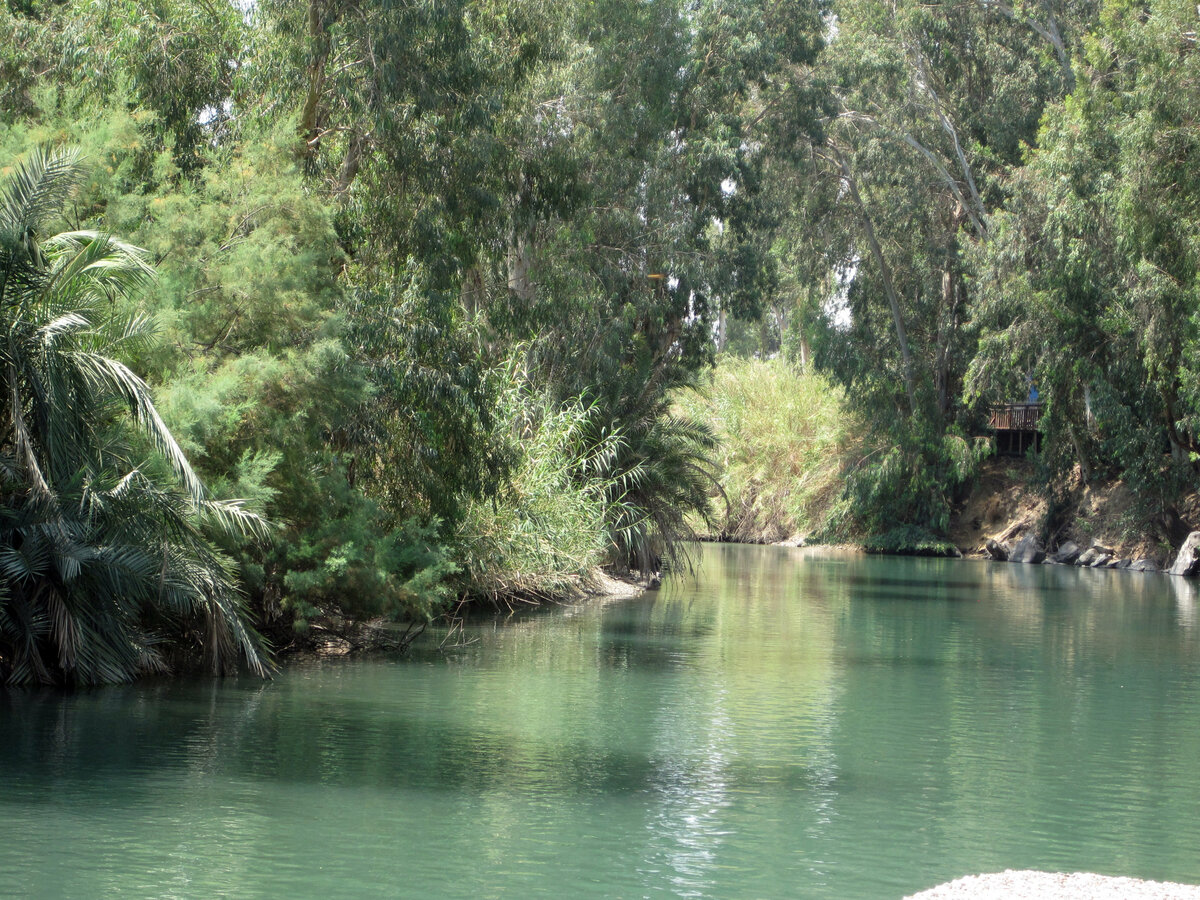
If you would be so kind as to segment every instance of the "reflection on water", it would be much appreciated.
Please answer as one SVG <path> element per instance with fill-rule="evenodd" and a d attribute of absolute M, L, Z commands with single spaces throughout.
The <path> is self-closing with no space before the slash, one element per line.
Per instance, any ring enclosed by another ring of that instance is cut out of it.
<path fill-rule="evenodd" d="M 967 872 L 1032 867 L 1200 882 L 1200 694 L 1195 582 L 1162 576 L 1050 567 L 882 558 L 773 548 L 704 547 L 700 571 L 637 600 L 472 623 L 474 644 L 441 654 L 436 635 L 406 658 L 330 662 L 292 667 L 274 682 L 162 683 L 78 694 L 0 693 L 0 896 L 275 897 L 896 897 Z"/>

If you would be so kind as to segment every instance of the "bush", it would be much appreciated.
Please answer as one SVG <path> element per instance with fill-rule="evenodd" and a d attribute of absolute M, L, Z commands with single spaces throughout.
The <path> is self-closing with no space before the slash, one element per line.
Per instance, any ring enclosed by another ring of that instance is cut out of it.
<path fill-rule="evenodd" d="M 987 438 L 970 439 L 953 430 L 941 434 L 901 431 L 898 443 L 884 444 L 863 458 L 847 477 L 842 495 L 831 512 L 823 538 L 829 540 L 866 540 L 869 544 L 902 543 L 912 538 L 921 546 L 927 541 L 919 535 L 942 535 L 947 529 L 953 504 L 974 479 L 980 461 L 992 451 Z M 892 533 L 902 526 L 917 529 L 907 537 Z"/>

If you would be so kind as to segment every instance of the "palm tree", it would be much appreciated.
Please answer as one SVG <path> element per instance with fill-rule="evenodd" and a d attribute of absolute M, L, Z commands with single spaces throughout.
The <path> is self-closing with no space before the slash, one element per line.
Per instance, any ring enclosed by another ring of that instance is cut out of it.
<path fill-rule="evenodd" d="M 246 621 L 232 566 L 207 538 L 213 530 L 263 537 L 267 526 L 235 502 L 212 501 L 154 407 L 147 384 L 114 356 L 146 346 L 151 330 L 145 317 L 112 315 L 116 302 L 145 286 L 155 274 L 141 250 L 92 230 L 41 235 L 79 181 L 80 169 L 75 153 L 36 151 L 0 190 L 0 677 L 11 683 L 85 684 L 122 681 L 165 667 L 162 651 L 169 637 L 202 651 L 214 672 L 231 670 L 240 654 L 256 673 L 267 673 L 260 641 Z"/>
<path fill-rule="evenodd" d="M 607 447 L 600 459 L 600 468 L 606 488 L 606 522 L 619 564 L 649 574 L 663 566 L 674 570 L 690 567 L 689 546 L 697 537 L 690 523 L 694 518 L 710 525 L 711 496 L 720 486 L 712 456 L 718 442 L 708 425 L 681 414 L 673 406 L 676 393 L 699 388 L 699 373 L 674 359 L 658 357 L 643 343 L 626 356 L 619 369 L 603 379 L 592 398 L 597 432 L 594 445 Z M 602 442 L 604 434 L 612 434 L 616 440 Z"/>

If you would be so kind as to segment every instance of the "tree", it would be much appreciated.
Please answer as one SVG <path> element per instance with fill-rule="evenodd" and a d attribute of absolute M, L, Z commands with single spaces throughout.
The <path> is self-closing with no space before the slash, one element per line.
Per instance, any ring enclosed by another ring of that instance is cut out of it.
<path fill-rule="evenodd" d="M 621 560 L 643 568 L 677 543 L 684 512 L 704 508 L 703 455 L 710 438 L 693 424 L 670 416 L 670 394 L 713 360 L 712 332 L 722 314 L 753 318 L 773 291 L 776 272 L 769 251 L 770 230 L 778 214 L 761 188 L 771 149 L 766 124 L 775 106 L 807 106 L 793 76 L 820 44 L 817 8 L 814 3 L 683 3 L 663 0 L 634 6 L 618 2 L 563 4 L 560 15 L 538 32 L 539 63 L 498 117 L 497 134 L 511 154 L 496 191 L 504 216 L 499 237 L 484 247 L 477 285 L 468 295 L 475 320 L 494 345 L 527 342 L 526 376 L 567 404 L 582 398 L 594 420 L 595 445 L 619 433 L 613 473 L 628 473 L 625 491 L 608 499 L 609 529 Z"/>
<path fill-rule="evenodd" d="M 1195 479 L 1195 459 L 1200 450 L 1200 399 L 1193 361 L 1200 333 L 1200 139 L 1193 112 L 1200 100 L 1200 56 L 1196 53 L 1195 6 L 1167 0 L 1146 3 L 1115 0 L 1101 4 L 1099 25 L 1083 44 L 1076 90 L 1046 111 L 1037 145 L 1017 179 L 995 239 L 982 249 L 980 287 L 972 313 L 983 329 L 984 343 L 972 366 L 969 385 L 975 392 L 993 391 L 1018 369 L 1032 374 L 1048 398 L 1048 454 L 1062 474 L 1077 463 L 1084 479 L 1103 471 L 1126 478 L 1139 500 L 1139 513 L 1167 539 L 1175 540 L 1175 500 Z"/>
<path fill-rule="evenodd" d="M 77 684 L 122 681 L 165 665 L 156 643 L 170 630 L 204 654 L 213 672 L 229 671 L 239 653 L 256 673 L 265 674 L 267 664 L 255 633 L 247 623 L 232 567 L 206 536 L 207 530 L 265 538 L 266 524 L 237 503 L 212 501 L 156 410 L 145 382 L 112 354 L 135 352 L 149 339 L 149 322 L 140 316 L 110 316 L 114 301 L 143 287 L 154 275 L 141 250 L 93 230 L 43 234 L 82 175 L 72 152 L 36 152 L 12 175 L 0 197 L 0 510 L 0 673 L 10 682 L 63 682 Z M 153 453 L 140 464 L 134 460 L 149 448 Z"/>
<path fill-rule="evenodd" d="M 843 534 L 903 518 L 936 531 L 945 526 L 954 487 L 969 471 L 973 450 L 963 446 L 962 432 L 972 425 L 974 396 L 963 398 L 963 378 L 976 350 L 976 324 L 969 319 L 975 249 L 992 238 L 992 218 L 1007 196 L 1024 144 L 1034 140 L 1042 109 L 1067 90 L 1073 79 L 1069 52 L 1090 4 L 901 3 L 881 4 L 844 0 L 831 5 L 831 38 L 811 76 L 829 98 L 820 125 L 798 141 L 792 159 L 771 175 L 781 190 L 793 190 L 796 201 L 775 245 L 790 273 L 785 282 L 802 306 L 800 346 L 847 389 L 847 397 L 872 424 L 879 447 L 848 480 L 851 497 L 843 509 L 853 520 Z"/>

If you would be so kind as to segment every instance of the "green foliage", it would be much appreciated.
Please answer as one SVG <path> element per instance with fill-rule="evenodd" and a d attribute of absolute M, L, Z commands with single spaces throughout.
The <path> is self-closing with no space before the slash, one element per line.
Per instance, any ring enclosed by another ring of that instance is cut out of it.
<path fill-rule="evenodd" d="M 472 532 L 479 538 L 466 553 L 476 582 L 522 582 L 528 569 L 543 586 L 607 560 L 649 571 L 689 533 L 684 518 L 708 507 L 713 440 L 706 428 L 673 412 L 671 397 L 711 359 L 711 326 L 720 312 L 753 314 L 776 284 L 766 236 L 776 213 L 763 191 L 769 162 L 767 109 L 788 105 L 793 123 L 804 119 L 800 71 L 820 46 L 821 23 L 814 3 L 569 3 L 432 0 L 362 9 L 338 0 L 236 5 L 101 0 L 88 4 L 24 3 L 4 9 L 15 40 L 0 53 L 6 103 L 0 117 L 0 152 L 17 159 L 39 145 L 77 144 L 90 160 L 89 176 L 63 211 L 72 229 L 95 226 L 127 235 L 153 258 L 159 277 L 138 294 L 113 293 L 111 314 L 154 322 L 163 340 L 126 346 L 128 362 L 154 384 L 164 419 L 214 495 L 243 499 L 279 525 L 270 548 L 232 535 L 215 536 L 270 628 L 336 607 L 347 613 L 426 619 L 445 602 L 453 569 L 445 543 Z M 520 448 L 508 428 L 518 417 L 538 421 L 539 446 Z M 522 358 L 520 378 L 505 363 Z"/>
<path fill-rule="evenodd" d="M 584 395 L 593 405 L 591 447 L 599 449 L 615 434 L 620 438 L 602 457 L 601 475 L 606 482 L 606 524 L 617 553 L 616 566 L 648 573 L 684 563 L 685 542 L 695 537 L 689 521 L 695 516 L 708 523 L 712 489 L 718 480 L 712 456 L 717 440 L 706 422 L 683 415 L 674 408 L 674 399 L 679 393 L 698 389 L 698 372 L 657 358 L 647 345 L 639 342 L 631 359 Z"/>
<path fill-rule="evenodd" d="M 717 442 L 706 423 L 667 412 L 670 402 L 669 394 L 647 416 L 629 423 L 606 474 L 612 484 L 606 514 L 609 532 L 618 550 L 617 566 L 631 568 L 650 574 L 664 567 L 677 571 L 686 560 L 686 543 L 696 538 L 689 520 L 694 516 L 709 525 L 712 487 L 718 481 L 712 457 Z"/>
<path fill-rule="evenodd" d="M 992 213 L 1005 198 L 1007 180 L 1020 161 L 1021 142 L 1032 140 L 1042 108 L 1069 88 L 1073 77 L 1065 41 L 1078 31 L 1077 11 L 1048 3 L 1026 8 L 984 4 L 861 3 L 851 0 L 831 4 L 838 30 L 816 66 L 816 77 L 827 86 L 830 108 L 804 154 L 774 173 L 780 188 L 797 199 L 776 243 L 776 254 L 790 271 L 783 284 L 801 313 L 790 317 L 818 366 L 845 388 L 850 402 L 869 417 L 908 429 L 905 419 L 934 420 L 936 429 L 966 422 L 970 412 L 960 401 L 963 374 L 973 355 L 976 336 L 964 313 L 970 298 L 970 249 L 989 238 Z"/>
<path fill-rule="evenodd" d="M 34 152 L 6 183 L 0 199 L 0 376 L 3 387 L 0 418 L 5 424 L 0 449 L 0 675 L 10 682 L 64 682 L 74 684 L 121 681 L 163 665 L 155 644 L 155 626 L 190 632 L 216 672 L 231 669 L 239 653 L 259 673 L 266 671 L 258 640 L 246 621 L 231 564 L 210 544 L 205 531 L 264 538 L 266 525 L 235 502 L 212 502 L 152 402 L 146 383 L 112 355 L 140 348 L 150 337 L 145 318 L 111 316 L 112 302 L 143 287 L 154 275 L 142 251 L 96 231 L 45 233 L 45 225 L 60 211 L 81 175 L 73 154 Z M 144 435 L 159 460 L 135 461 L 142 451 L 131 437 L 131 424 Z"/>
<path fill-rule="evenodd" d="M 232 93 L 246 43 L 243 17 L 234 3 L 195 3 L 188 0 L 156 0 L 142 3 L 131 0 L 99 0 L 77 5 L 63 18 L 59 41 L 60 77 L 89 84 L 92 96 L 103 96 L 129 88 L 140 109 L 153 112 L 160 126 L 158 149 L 169 149 L 176 164 L 188 172 L 201 165 L 204 143 L 219 130 L 229 111 L 224 105 Z"/>
<path fill-rule="evenodd" d="M 334 503 L 321 518 L 296 535 L 277 555 L 280 568 L 285 570 L 281 607 L 296 613 L 295 628 L 302 631 L 315 611 L 339 610 L 353 617 L 427 621 L 442 610 L 453 594 L 447 580 L 458 571 L 458 565 L 449 559 L 434 529 L 409 522 L 392 527 L 388 517 L 360 495 L 337 483 L 326 486 L 329 499 Z"/>
<path fill-rule="evenodd" d="M 971 440 L 953 431 L 941 436 L 928 433 L 908 436 L 902 443 L 892 444 L 877 437 L 876 449 L 865 456 L 848 473 L 843 494 L 831 512 L 824 538 L 837 541 L 864 539 L 876 543 L 898 526 L 909 526 L 936 536 L 946 533 L 953 503 L 974 478 L 980 461 L 990 453 L 990 441 L 985 438 Z"/>
<path fill-rule="evenodd" d="M 992 242 L 979 252 L 980 289 L 972 311 L 986 338 L 969 373 L 969 387 L 980 395 L 994 396 L 1017 371 L 1031 374 L 1048 400 L 1047 454 L 1061 480 L 1077 465 L 1084 479 L 1096 474 L 1125 478 L 1138 498 L 1145 525 L 1160 530 L 1173 516 L 1178 495 L 1195 487 L 1197 399 L 1191 363 L 1200 330 L 1200 206 L 1196 162 L 1200 148 L 1192 121 L 1197 97 L 1194 9 L 1182 3 L 1102 3 L 1099 23 L 1083 44 L 1080 63 L 1087 75 L 1062 103 L 1049 108 Z"/>
<path fill-rule="evenodd" d="M 844 407 L 841 393 L 820 375 L 799 371 L 782 360 L 756 361 L 722 355 L 703 391 L 678 394 L 677 401 L 690 417 L 709 423 L 719 443 L 720 496 L 713 502 L 716 509 L 713 524 L 718 533 L 740 541 L 779 541 L 799 533 L 810 534 L 820 529 L 841 487 L 842 470 L 856 455 L 860 429 L 851 413 Z"/>
<path fill-rule="evenodd" d="M 363 476 L 398 516 L 441 520 L 450 532 L 462 514 L 461 503 L 492 489 L 502 473 L 504 458 L 491 443 L 492 386 L 468 334 L 459 327 L 458 312 L 440 292 L 430 289 L 422 271 L 415 264 L 404 281 L 351 292 L 346 303 L 348 326 L 346 338 L 354 358 L 365 366 L 374 391 L 368 404 L 355 411 L 350 423 L 335 436 L 363 457 Z"/>
<path fill-rule="evenodd" d="M 265 620 L 274 621 L 281 608 L 311 611 L 338 601 L 346 613 L 424 617 L 446 597 L 443 578 L 450 570 L 430 545 L 430 493 L 391 507 L 377 478 L 400 454 L 388 452 L 387 429 L 370 429 L 384 419 L 384 407 L 371 401 L 393 385 L 381 376 L 379 361 L 366 354 L 351 355 L 355 335 L 366 327 L 339 280 L 346 265 L 328 204 L 308 192 L 290 150 L 291 133 L 242 148 L 213 149 L 204 178 L 181 181 L 173 163 L 143 150 L 156 120 L 107 106 L 70 129 L 93 156 L 110 163 L 83 185 L 75 206 L 126 228 L 159 260 L 160 278 L 141 295 L 167 340 L 137 349 L 139 360 L 162 380 L 158 392 L 163 415 L 216 496 L 246 498 L 282 526 L 271 549 L 227 541 L 225 550 L 239 561 L 248 591 L 261 602 Z M 30 134 L 8 133 L 16 144 L 52 129 L 33 128 Z M 339 528 L 355 537 L 351 547 L 339 547 Z M 424 568 L 433 573 L 427 586 L 413 575 Z M 394 445 L 406 455 L 412 445 L 401 435 Z M 423 378 L 431 372 L 428 355 L 417 370 Z M 448 456 L 445 471 L 453 474 L 456 458 Z M 338 595 L 344 585 L 356 586 L 352 595 Z M 409 561 L 427 551 L 425 566 Z M 85 109 L 92 100 L 70 99 Z"/>
<path fill-rule="evenodd" d="M 528 348 L 520 348 L 506 366 L 493 443 L 511 460 L 509 478 L 498 491 L 471 504 L 459 531 L 458 543 L 467 562 L 467 592 L 500 600 L 506 593 L 535 598 L 571 593 L 588 584 L 600 564 L 651 574 L 666 565 L 680 565 L 686 557 L 683 542 L 693 536 L 687 517 L 707 514 L 714 478 L 711 456 L 715 440 L 706 424 L 666 409 L 675 390 L 665 391 L 635 372 L 630 377 L 643 387 L 645 407 L 638 416 L 630 410 L 614 411 L 612 404 L 626 402 L 630 383 L 609 385 L 612 395 L 563 402 L 544 389 L 532 388 L 525 374 L 531 358 Z"/>
<path fill-rule="evenodd" d="M 54 52 L 54 41 L 47 20 L 51 18 L 51 4 L 33 0 L 28 3 L 6 3 L 0 6 L 0 32 L 6 35 L 6 39 L 0 46 L 0 124 L 7 125 L 29 114 L 35 107 L 31 97 L 39 81 L 38 75 L 47 68 L 48 59 Z"/>
<path fill-rule="evenodd" d="M 1073 468 L 1127 479 L 1152 517 L 1169 518 L 1173 496 L 1193 485 L 1200 421 L 1196 88 L 1193 10 L 1180 0 L 938 4 L 865 2 L 441 0 L 359 6 L 340 0 L 212 5 L 180 0 L 70 4 L 28 0 L 0 12 L 11 41 L 0 52 L 0 155 L 18 160 L 40 145 L 78 144 L 89 159 L 88 175 L 54 227 L 120 233 L 149 252 L 160 278 L 137 294 L 116 290 L 106 302 L 114 321 L 154 320 L 163 340 L 124 345 L 122 360 L 152 383 L 179 449 L 215 497 L 241 497 L 280 525 L 272 547 L 220 535 L 265 621 L 306 620 L 326 609 L 425 620 L 446 602 L 451 584 L 491 597 L 509 588 L 543 595 L 568 586 L 601 560 L 652 571 L 706 515 L 718 481 L 731 503 L 721 529 L 746 538 L 821 528 L 834 539 L 886 534 L 901 525 L 943 533 L 952 499 L 971 478 L 984 405 L 1023 397 L 1032 377 L 1047 400 L 1042 464 L 1060 484 Z M 748 357 L 781 353 L 822 378 L 723 357 L 707 405 L 689 395 L 720 350 Z M 927 546 L 921 534 L 891 534 L 886 545 Z"/>
<path fill-rule="evenodd" d="M 597 567 L 608 560 L 612 548 L 606 527 L 606 500 L 615 488 L 604 475 L 620 445 L 621 437 L 611 434 L 597 445 L 593 439 L 593 411 L 579 402 L 558 405 L 549 396 L 531 393 L 522 382 L 517 364 L 510 362 L 495 412 L 496 442 L 512 460 L 510 474 L 497 492 L 471 502 L 459 527 L 455 545 L 464 567 L 463 583 L 466 594 L 496 601 L 514 596 L 537 599 L 570 596 L 589 584 Z"/>

